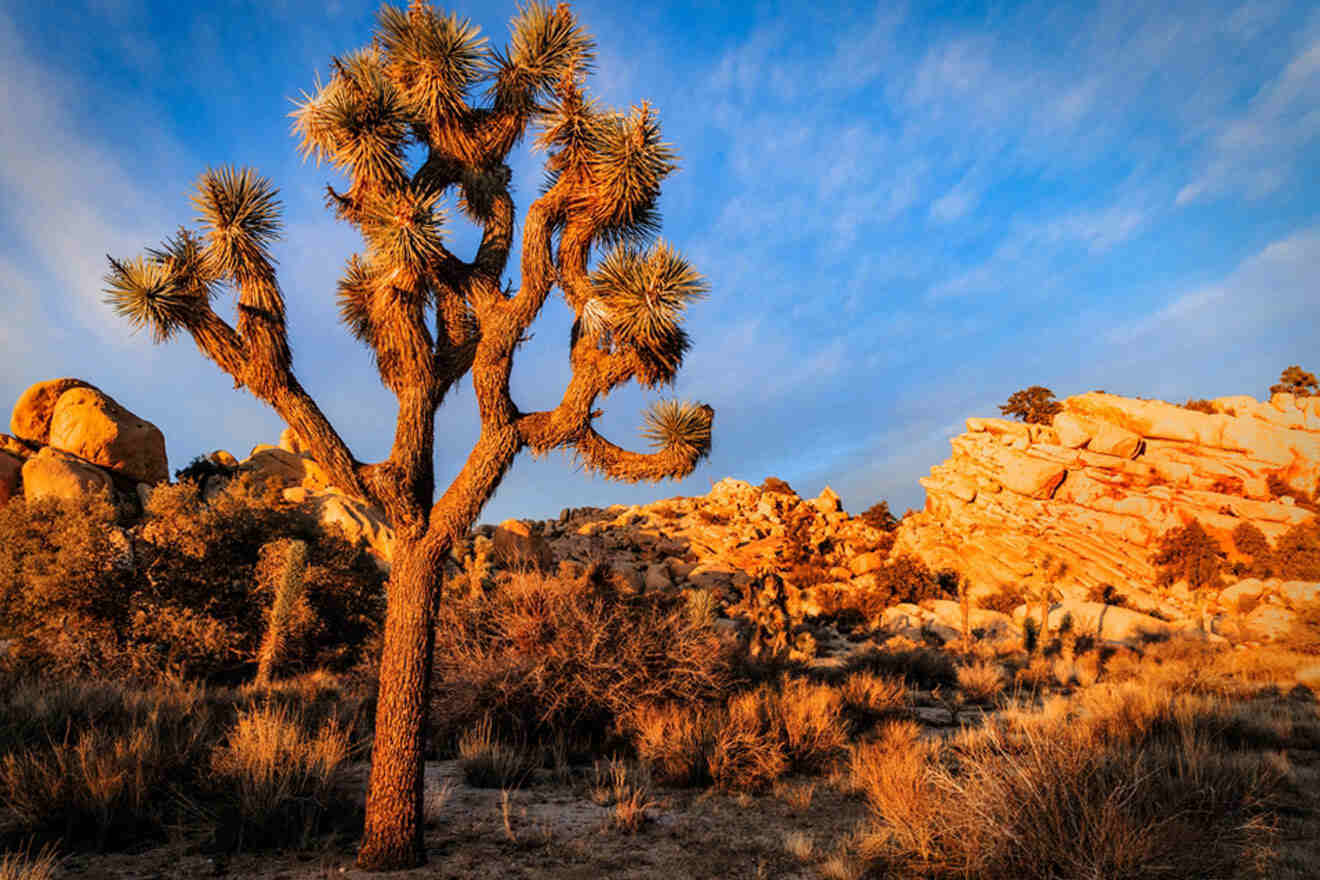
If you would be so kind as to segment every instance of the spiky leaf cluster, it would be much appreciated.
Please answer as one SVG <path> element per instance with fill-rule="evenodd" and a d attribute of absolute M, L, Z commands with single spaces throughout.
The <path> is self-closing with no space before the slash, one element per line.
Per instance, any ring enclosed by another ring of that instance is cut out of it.
<path fill-rule="evenodd" d="M 645 103 L 627 115 L 613 114 L 601 118 L 598 142 L 586 165 L 593 189 L 585 207 L 591 214 L 594 226 L 606 240 L 636 240 L 648 238 L 658 231 L 659 223 L 656 205 L 662 180 L 675 170 L 677 155 L 669 143 L 662 142 L 658 117 Z"/>
<path fill-rule="evenodd" d="M 177 330 L 190 326 L 206 311 L 215 292 L 215 280 L 205 260 L 200 242 L 188 230 L 180 230 L 176 237 L 165 242 L 160 249 L 149 250 L 146 256 L 123 262 L 109 257 L 111 272 L 105 276 L 106 302 L 135 329 L 149 328 L 156 343 L 167 341 Z"/>
<path fill-rule="evenodd" d="M 384 183 L 401 180 L 404 172 L 404 151 L 413 117 L 395 85 L 387 74 L 382 56 L 371 49 L 355 52 L 334 61 L 334 73 L 328 83 L 319 85 L 314 95 L 305 94 L 293 112 L 295 133 L 300 137 L 300 147 L 304 157 L 327 162 L 366 181 Z"/>
<path fill-rule="evenodd" d="M 668 381 L 676 371 L 689 345 L 688 338 L 681 326 L 681 319 L 688 304 L 704 296 L 708 289 L 707 282 L 673 249 L 661 241 L 647 253 L 628 245 L 618 245 L 605 256 L 591 276 L 594 297 L 587 305 L 596 302 L 591 322 L 604 320 L 614 341 L 633 347 L 649 367 L 643 378 L 648 384 Z M 584 308 L 583 329 L 592 329 Z"/>
<path fill-rule="evenodd" d="M 369 267 L 355 254 L 349 260 L 344 273 L 337 286 L 337 296 L 341 320 L 358 341 L 369 343 L 372 337 L 371 322 L 371 301 L 376 285 L 376 280 Z"/>
<path fill-rule="evenodd" d="M 199 213 L 198 220 L 208 240 L 205 257 L 213 271 L 221 277 L 240 279 L 273 263 L 268 247 L 278 238 L 282 225 L 280 214 L 281 206 L 275 189 L 268 180 L 249 168 L 239 169 L 226 166 L 219 169 L 208 169 L 198 180 L 193 202 Z"/>
<path fill-rule="evenodd" d="M 416 277 L 424 275 L 428 266 L 444 252 L 441 243 L 446 214 L 437 207 L 441 192 L 432 188 L 420 186 L 403 188 L 369 200 L 362 218 L 362 231 L 368 243 L 372 262 L 375 266 L 401 268 Z"/>
<path fill-rule="evenodd" d="M 419 121 L 428 126 L 439 126 L 444 119 L 467 113 L 469 89 L 485 76 L 489 67 L 486 42 L 475 25 L 454 15 L 442 16 L 426 5 L 416 4 L 407 11 L 388 5 L 383 7 L 378 17 L 377 39 L 386 56 L 386 69 L 408 111 Z"/>
<path fill-rule="evenodd" d="M 669 400 L 658 402 L 646 413 L 641 433 L 657 450 L 672 452 L 698 460 L 709 455 L 711 444 L 711 430 L 714 412 L 710 406 L 686 401 Z"/>
<path fill-rule="evenodd" d="M 510 23 L 512 38 L 507 54 L 493 53 L 497 73 L 489 95 L 497 105 L 525 112 L 534 110 L 537 99 L 546 94 L 565 71 L 587 71 L 594 60 L 594 42 L 588 33 L 580 27 L 566 4 L 554 6 L 537 2 L 532 2 L 520 7 L 520 12 Z"/>

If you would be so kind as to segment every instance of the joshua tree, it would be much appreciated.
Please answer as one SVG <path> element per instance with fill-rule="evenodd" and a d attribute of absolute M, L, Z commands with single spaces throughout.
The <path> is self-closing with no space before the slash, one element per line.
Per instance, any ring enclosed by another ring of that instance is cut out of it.
<path fill-rule="evenodd" d="M 110 261 L 107 300 L 135 326 L 149 328 L 158 343 L 186 330 L 208 358 L 284 417 L 340 488 L 382 507 L 395 529 L 366 826 L 357 863 L 371 870 L 421 864 L 422 763 L 431 662 L 433 617 L 444 556 L 463 538 L 520 451 L 572 450 L 587 468 L 625 482 L 686 476 L 709 451 L 713 409 L 672 400 L 655 405 L 643 433 L 658 448 L 649 455 L 625 450 L 598 434 L 596 399 L 631 380 L 649 388 L 671 383 L 690 344 L 680 322 L 685 306 L 707 289 L 700 275 L 667 244 L 653 242 L 661 181 L 675 169 L 675 153 L 662 139 L 657 115 L 645 101 L 626 113 L 603 110 L 584 91 L 594 43 L 567 8 L 530 3 L 511 21 L 512 40 L 503 52 L 489 47 L 473 25 L 416 0 L 406 10 L 384 5 L 370 46 L 332 60 L 328 79 L 302 98 L 292 116 L 304 156 L 327 161 L 347 177 L 346 189 L 327 188 L 328 207 L 363 234 L 363 252 L 349 258 L 337 294 L 343 322 L 372 351 L 380 379 L 399 401 L 389 458 L 372 464 L 359 461 L 295 377 L 285 326 L 284 303 L 269 248 L 282 228 L 276 190 L 252 170 L 223 168 L 202 173 L 194 196 L 200 231 L 183 230 L 144 257 Z M 524 413 L 509 396 L 514 353 L 555 286 L 577 317 L 568 344 L 572 375 L 557 407 Z M 458 475 L 436 501 L 433 449 L 437 409 L 458 380 L 470 372 L 481 419 L 480 435 Z M 506 158 L 531 125 L 546 156 L 546 183 L 523 220 L 518 288 L 503 283 L 516 221 Z M 482 240 L 471 260 L 463 260 L 446 247 L 441 199 L 453 190 L 458 214 L 479 227 Z M 231 327 L 210 306 L 221 286 L 237 294 L 237 324 Z"/>
<path fill-rule="evenodd" d="M 1036 385 L 1013 393 L 1005 404 L 999 407 L 1002 413 L 1028 423 L 1041 424 L 1050 424 L 1054 415 L 1062 410 L 1062 404 L 1055 399 L 1052 391 L 1045 387 Z"/>

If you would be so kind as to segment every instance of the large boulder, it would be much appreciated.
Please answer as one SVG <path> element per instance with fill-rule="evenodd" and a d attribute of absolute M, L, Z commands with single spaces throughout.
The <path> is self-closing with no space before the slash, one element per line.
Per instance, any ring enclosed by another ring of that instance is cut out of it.
<path fill-rule="evenodd" d="M 63 394 L 72 389 L 94 387 L 82 380 L 74 378 L 62 378 L 37 383 L 28 388 L 19 398 L 12 411 L 10 429 L 15 436 L 33 446 L 48 446 L 53 413 L 57 402 Z"/>
<path fill-rule="evenodd" d="M 0 506 L 6 503 L 18 494 L 21 481 L 21 474 L 23 463 L 21 459 L 6 452 L 0 451 Z"/>
<path fill-rule="evenodd" d="M 372 554 L 386 566 L 393 561 L 394 532 L 384 514 L 378 509 L 356 498 L 331 491 L 312 495 L 309 500 L 315 506 L 315 515 L 322 526 L 335 527 L 342 530 L 346 539 L 352 544 L 363 540 Z"/>
<path fill-rule="evenodd" d="M 999 476 L 999 481 L 1006 488 L 1020 495 L 1030 498 L 1049 498 L 1066 476 L 1067 468 L 1055 462 L 1034 458 L 1021 454 L 1001 456 L 1000 460 L 1004 467 Z"/>
<path fill-rule="evenodd" d="M 113 485 L 109 476 L 100 468 L 54 449 L 47 447 L 27 461 L 22 468 L 22 483 L 25 498 L 30 501 L 51 497 L 69 500 L 76 500 L 94 494 L 104 494 L 107 498 L 112 497 Z"/>
<path fill-rule="evenodd" d="M 168 481 L 169 473 L 164 436 L 156 426 L 130 412 L 98 389 L 85 385 L 69 389 L 59 396 L 51 413 L 47 443 L 53 448 L 66 452 L 138 482 L 154 484 Z"/>
<path fill-rule="evenodd" d="M 317 462 L 301 454 L 277 447 L 263 445 L 255 448 L 250 456 L 239 465 L 242 470 L 251 472 L 259 481 L 272 482 L 281 489 L 299 486 L 315 491 L 327 488 L 330 484 L 328 476 Z"/>

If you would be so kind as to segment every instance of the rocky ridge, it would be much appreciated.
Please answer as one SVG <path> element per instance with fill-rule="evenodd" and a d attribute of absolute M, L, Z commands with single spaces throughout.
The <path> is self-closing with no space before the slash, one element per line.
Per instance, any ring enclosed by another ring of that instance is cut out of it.
<path fill-rule="evenodd" d="M 1141 400 L 1095 392 L 1066 399 L 1051 425 L 1031 425 L 990 418 L 967 419 L 967 432 L 951 440 L 953 455 L 920 481 L 927 491 L 925 510 L 903 520 L 894 551 L 914 553 L 934 568 L 954 568 L 968 578 L 976 595 L 1040 578 L 1040 562 L 1048 556 L 1068 564 L 1058 587 L 1073 599 L 1107 583 L 1123 593 L 1142 594 L 1157 578 L 1149 558 L 1161 534 L 1197 519 L 1233 560 L 1237 555 L 1230 535 L 1240 523 L 1252 523 L 1272 542 L 1293 526 L 1316 515 L 1306 507 L 1320 479 L 1320 398 L 1277 394 L 1266 404 L 1241 395 L 1209 401 L 1210 414 L 1159 401 Z"/>

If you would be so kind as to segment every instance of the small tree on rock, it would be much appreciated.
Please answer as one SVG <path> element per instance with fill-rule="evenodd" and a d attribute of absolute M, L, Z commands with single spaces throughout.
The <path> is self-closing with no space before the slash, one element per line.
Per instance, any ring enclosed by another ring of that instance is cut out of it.
<path fill-rule="evenodd" d="M 1271 394 L 1288 393 L 1300 397 L 1309 397 L 1320 393 L 1320 384 L 1314 374 L 1304 370 L 1298 365 L 1291 365 L 1281 372 L 1279 383 L 1270 387 Z"/>
<path fill-rule="evenodd" d="M 1054 393 L 1046 387 L 1035 385 L 1028 388 L 1014 392 L 1005 404 L 999 407 L 1003 414 L 1031 424 L 1050 424 L 1054 415 L 1062 410 L 1062 404 L 1054 398 Z"/>
<path fill-rule="evenodd" d="M 704 280 L 670 245 L 653 243 L 661 181 L 677 167 L 654 110 L 645 101 L 625 113 L 605 110 L 587 95 L 585 77 L 593 62 L 593 41 L 566 7 L 528 3 L 511 22 L 512 40 L 504 51 L 491 48 L 474 25 L 415 0 L 405 9 L 383 6 L 369 47 L 332 59 L 329 78 L 303 97 L 292 115 L 304 156 L 328 162 L 347 177 L 346 189 L 326 188 L 329 208 L 363 235 L 363 251 L 349 258 L 338 288 L 339 311 L 348 330 L 371 350 L 381 381 L 398 399 L 393 445 L 386 460 L 370 463 L 358 460 L 296 377 L 285 324 L 285 304 L 270 250 L 282 227 L 275 187 L 252 170 L 224 168 L 202 173 L 194 195 L 200 230 L 184 230 L 144 256 L 110 262 L 107 297 L 118 313 L 162 342 L 184 330 L 205 355 L 293 426 L 338 488 L 382 507 L 395 530 L 365 831 L 357 863 L 367 869 L 398 869 L 422 863 L 423 759 L 436 601 L 445 557 L 467 532 L 520 451 L 570 450 L 590 470 L 627 482 L 687 476 L 709 451 L 713 409 L 667 401 L 649 413 L 645 433 L 657 449 L 647 455 L 622 449 L 596 431 L 596 400 L 632 380 L 652 388 L 673 381 L 690 343 L 681 321 L 685 307 L 707 290 Z M 557 407 L 525 413 L 509 395 L 514 354 L 555 286 L 575 315 L 568 354 L 573 373 Z M 480 435 L 455 480 L 436 498 L 434 447 L 437 409 L 462 377 L 470 374 L 481 421 Z M 509 153 L 531 126 L 547 159 L 545 184 L 522 221 L 518 288 L 503 282 L 516 231 Z M 469 260 L 450 252 L 441 200 L 455 193 L 453 216 L 475 224 L 482 240 Z M 210 306 L 222 287 L 237 294 L 237 324 L 229 325 Z"/>
<path fill-rule="evenodd" d="M 1157 550 L 1150 561 L 1159 568 L 1158 584 L 1166 587 L 1184 579 L 1193 591 L 1218 584 L 1225 554 L 1216 539 L 1209 535 L 1199 521 L 1194 520 L 1188 525 L 1171 529 L 1161 536 Z"/>

